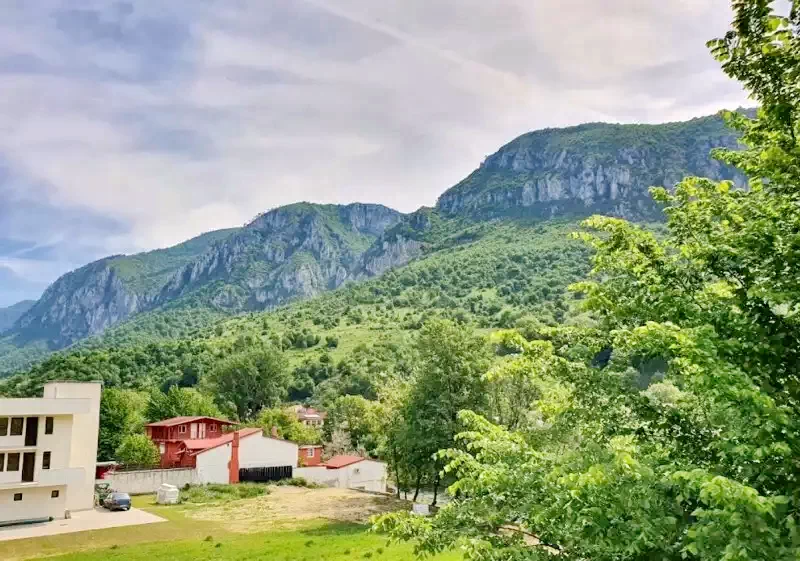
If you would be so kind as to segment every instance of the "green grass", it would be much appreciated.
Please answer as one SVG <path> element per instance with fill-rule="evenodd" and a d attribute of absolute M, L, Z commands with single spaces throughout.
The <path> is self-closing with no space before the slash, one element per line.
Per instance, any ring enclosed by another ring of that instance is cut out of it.
<path fill-rule="evenodd" d="M 185 488 L 180 491 L 180 499 L 182 503 L 198 504 L 221 503 L 242 499 L 251 498 L 264 495 L 269 494 L 270 490 L 268 486 L 251 483 L 243 483 L 236 485 L 222 485 L 218 484 L 200 485 L 195 485 Z"/>
<path fill-rule="evenodd" d="M 220 523 L 189 518 L 185 515 L 200 506 L 159 506 L 152 504 L 152 496 L 133 497 L 134 506 L 165 518 L 167 522 L 12 541 L 0 543 L 0 558 L 4 561 L 17 561 L 47 558 L 56 561 L 195 561 L 203 560 L 232 561 L 340 561 L 369 558 L 388 561 L 413 560 L 412 548 L 407 545 L 387 545 L 385 537 L 371 533 L 366 525 L 320 520 L 293 523 L 290 528 L 286 523 L 265 524 L 264 531 L 253 533 L 240 533 L 227 529 Z M 462 558 L 458 553 L 435 556 L 434 561 L 455 561 Z"/>

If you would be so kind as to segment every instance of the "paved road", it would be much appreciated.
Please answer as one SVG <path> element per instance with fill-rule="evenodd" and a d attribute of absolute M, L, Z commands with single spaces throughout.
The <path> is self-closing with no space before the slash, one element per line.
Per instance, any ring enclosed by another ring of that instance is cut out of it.
<path fill-rule="evenodd" d="M 0 541 L 39 537 L 76 532 L 125 526 L 164 522 L 165 520 L 153 514 L 134 508 L 126 512 L 112 512 L 99 508 L 92 510 L 73 513 L 70 520 L 56 520 L 52 522 L 6 528 L 0 528 Z"/>

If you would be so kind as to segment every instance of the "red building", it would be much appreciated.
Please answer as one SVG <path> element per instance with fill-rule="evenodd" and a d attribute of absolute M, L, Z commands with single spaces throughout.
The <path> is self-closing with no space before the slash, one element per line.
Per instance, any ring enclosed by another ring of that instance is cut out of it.
<path fill-rule="evenodd" d="M 301 445 L 298 449 L 298 466 L 316 466 L 322 464 L 322 457 L 323 445 Z"/>
<path fill-rule="evenodd" d="M 158 446 L 161 457 L 160 467 L 164 468 L 177 467 L 194 467 L 194 458 L 191 454 L 187 454 L 186 442 L 191 442 L 194 449 L 202 442 L 204 448 L 211 446 L 225 435 L 224 429 L 234 427 L 236 423 L 226 420 L 202 416 L 195 417 L 177 417 L 149 424 L 145 426 L 149 438 Z"/>

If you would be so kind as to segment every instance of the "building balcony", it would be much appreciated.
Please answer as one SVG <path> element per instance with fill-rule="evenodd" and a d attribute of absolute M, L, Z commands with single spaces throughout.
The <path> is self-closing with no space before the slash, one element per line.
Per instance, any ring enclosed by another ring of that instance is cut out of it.
<path fill-rule="evenodd" d="M 11 489 L 37 487 L 68 486 L 82 483 L 86 477 L 84 468 L 64 468 L 60 469 L 40 470 L 35 475 L 34 481 L 28 482 L 21 481 L 21 474 L 15 472 L 16 477 L 12 480 L 8 480 L 9 473 L 5 473 L 6 478 L 0 480 L 0 489 Z"/>

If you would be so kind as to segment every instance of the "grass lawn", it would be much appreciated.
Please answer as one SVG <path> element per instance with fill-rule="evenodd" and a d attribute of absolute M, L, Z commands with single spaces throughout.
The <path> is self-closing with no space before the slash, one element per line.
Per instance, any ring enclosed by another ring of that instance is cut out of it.
<path fill-rule="evenodd" d="M 5 542 L 0 542 L 0 560 L 11 561 L 46 558 L 61 561 L 256 561 L 340 561 L 359 559 L 394 561 L 415 559 L 410 546 L 404 545 L 387 545 L 385 537 L 368 532 L 368 526 L 360 523 L 339 520 L 290 517 L 280 515 L 291 506 L 287 501 L 307 501 L 319 491 L 319 502 L 341 500 L 339 496 L 326 496 L 327 490 L 306 490 L 303 494 L 290 490 L 284 492 L 276 491 L 269 496 L 228 502 L 220 505 L 197 505 L 156 506 L 151 496 L 134 497 L 134 505 L 166 519 L 164 523 L 108 529 Z M 436 561 L 457 561 L 462 556 L 455 554 L 436 556 Z M 253 513 L 248 520 L 241 520 L 248 515 L 243 513 Z M 308 508 L 315 511 L 313 503 Z"/>

